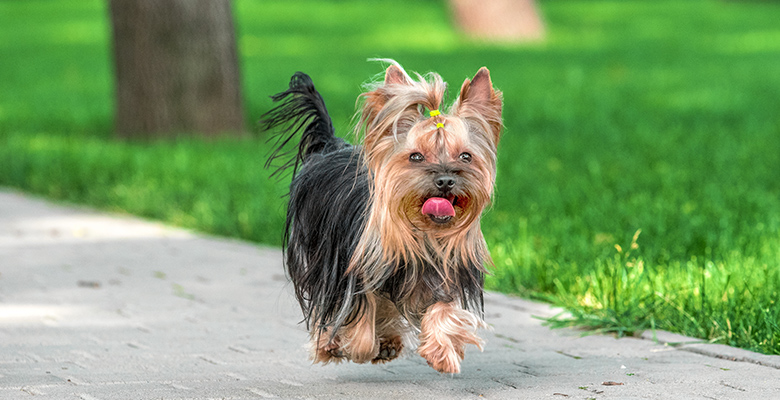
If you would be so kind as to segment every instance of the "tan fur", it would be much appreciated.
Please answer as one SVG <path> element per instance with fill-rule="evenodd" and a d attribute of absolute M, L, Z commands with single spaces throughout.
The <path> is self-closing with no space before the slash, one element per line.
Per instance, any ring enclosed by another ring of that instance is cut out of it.
<path fill-rule="evenodd" d="M 360 116 L 359 128 L 364 131 L 364 158 L 373 176 L 371 209 L 364 234 L 350 263 L 349 271 L 360 270 L 366 278 L 364 283 L 370 288 L 377 288 L 385 274 L 376 265 L 413 264 L 415 260 L 426 261 L 441 259 L 444 263 L 433 265 L 449 284 L 450 266 L 455 262 L 466 262 L 490 259 L 479 228 L 479 218 L 483 210 L 489 205 L 494 186 L 496 162 L 495 151 L 501 128 L 501 93 L 494 90 L 486 68 L 480 69 L 473 81 L 465 80 L 458 99 L 448 114 L 443 109 L 441 115 L 433 118 L 421 111 L 421 106 L 429 110 L 440 109 L 446 86 L 439 75 L 430 73 L 427 80 L 420 76 L 414 81 L 398 65 L 391 65 L 387 70 L 384 84 L 362 95 L 365 99 Z M 419 191 L 413 188 L 421 187 L 428 178 L 409 166 L 408 155 L 413 150 L 419 151 L 434 162 L 455 162 L 460 153 L 467 150 L 474 155 L 474 161 L 463 173 L 469 177 L 465 181 L 477 184 L 466 191 L 473 197 L 465 199 L 467 207 L 456 207 L 457 221 L 445 230 L 435 226 L 419 213 L 421 203 Z M 444 121 L 444 127 L 436 129 L 436 121 Z"/>
<path fill-rule="evenodd" d="M 376 321 L 376 333 L 379 349 L 379 353 L 371 362 L 375 364 L 388 362 L 400 356 L 404 348 L 403 337 L 409 331 L 409 326 L 405 319 L 401 316 L 393 303 L 387 299 L 379 297 Z"/>
<path fill-rule="evenodd" d="M 464 358 L 465 344 L 475 344 L 481 351 L 483 342 L 476 334 L 477 327 L 481 327 L 485 324 L 473 314 L 451 303 L 443 303 L 439 302 L 428 308 L 422 320 L 418 353 L 427 360 L 430 366 L 442 373 L 460 373 L 460 361 Z"/>
<path fill-rule="evenodd" d="M 342 361 L 344 361 L 346 356 L 340 349 L 340 337 L 336 336 L 331 339 L 330 337 L 330 333 L 328 330 L 318 331 L 313 329 L 310 333 L 310 341 L 307 347 L 309 351 L 311 359 L 313 363 L 321 363 L 324 365 L 331 363 L 338 364 Z"/>
<path fill-rule="evenodd" d="M 336 335 L 331 339 L 331 330 L 327 329 L 317 333 L 315 329 L 310 335 L 309 349 L 311 358 L 314 363 L 339 363 L 346 359 L 359 363 L 371 362 L 375 364 L 390 361 L 400 356 L 404 347 L 403 338 L 410 329 L 408 324 L 391 301 L 382 297 L 370 294 L 366 311 L 361 314 L 357 320 L 339 329 Z M 387 355 L 382 355 L 383 350 L 387 351 Z"/>
<path fill-rule="evenodd" d="M 435 370 L 445 373 L 458 373 L 466 344 L 474 344 L 481 348 L 482 342 L 475 330 L 485 325 L 480 318 L 462 307 L 459 297 L 443 302 L 422 283 L 423 274 L 435 271 L 444 287 L 434 288 L 449 297 L 457 296 L 459 286 L 457 269 L 466 266 L 485 272 L 484 263 L 490 263 L 490 257 L 480 229 L 480 216 L 491 201 L 496 170 L 496 148 L 501 132 L 501 93 L 493 89 L 488 70 L 481 68 L 472 80 L 466 79 L 456 102 L 448 109 L 441 109 L 446 86 L 439 75 L 433 73 L 413 79 L 395 62 L 387 69 L 384 80 L 362 95 L 363 101 L 357 129 L 363 141 L 362 159 L 369 171 L 370 207 L 363 233 L 347 269 L 347 274 L 357 274 L 367 299 L 361 314 L 333 335 L 326 329 L 311 337 L 312 360 L 327 363 L 348 359 L 360 363 L 382 363 L 396 358 L 404 347 L 404 337 L 419 331 L 419 352 Z M 438 223 L 420 212 L 431 187 L 432 175 L 410 161 L 410 153 L 421 152 L 427 163 L 456 170 L 461 183 L 453 197 L 454 218 L 446 223 Z M 389 275 L 404 267 L 403 281 L 394 284 L 402 286 L 403 297 L 391 301 L 381 294 L 382 286 Z M 462 153 L 472 154 L 470 163 L 459 158 Z M 441 110 L 441 115 L 430 117 L 429 110 Z"/>

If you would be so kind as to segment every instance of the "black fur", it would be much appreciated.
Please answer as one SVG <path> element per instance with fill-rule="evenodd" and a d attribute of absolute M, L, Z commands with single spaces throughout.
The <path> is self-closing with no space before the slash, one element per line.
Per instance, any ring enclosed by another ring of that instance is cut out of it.
<path fill-rule="evenodd" d="M 292 167 L 294 175 L 302 162 L 312 153 L 325 153 L 338 149 L 349 147 L 343 140 L 335 136 L 334 129 L 323 100 L 314 87 L 310 77 L 306 73 L 296 72 L 291 79 L 288 90 L 271 96 L 274 102 L 284 101 L 282 103 L 263 115 L 261 121 L 261 129 L 267 131 L 282 126 L 286 126 L 277 136 L 276 148 L 266 162 L 266 168 L 270 167 L 276 159 L 289 157 L 292 152 L 283 150 L 295 137 L 298 132 L 302 132 L 300 141 L 296 148 L 297 154 L 289 159 L 277 169 L 277 173 Z"/>
<path fill-rule="evenodd" d="M 319 329 L 331 326 L 335 328 L 347 323 L 360 314 L 365 299 L 361 284 L 355 275 L 346 273 L 348 264 L 361 234 L 365 220 L 368 195 L 367 170 L 359 165 L 353 149 L 346 148 L 309 158 L 294 178 L 291 187 L 286 226 L 287 264 L 288 272 L 296 288 L 296 294 L 303 310 L 306 321 Z"/>
<path fill-rule="evenodd" d="M 277 138 L 277 147 L 265 165 L 270 166 L 274 160 L 294 153 L 283 149 L 301 132 L 301 139 L 293 157 L 286 161 L 275 174 L 293 166 L 293 178 L 291 183 L 284 238 L 287 272 L 295 288 L 296 297 L 302 309 L 307 328 L 315 327 L 321 329 L 330 326 L 337 327 L 347 323 L 358 314 L 363 305 L 360 283 L 353 274 L 346 275 L 347 266 L 362 231 L 369 194 L 367 169 L 359 164 L 359 148 L 350 145 L 336 136 L 324 103 L 308 75 L 298 71 L 291 79 L 289 89 L 271 97 L 275 102 L 284 101 L 263 116 L 262 127 L 266 130 L 283 127 Z"/>
<path fill-rule="evenodd" d="M 335 136 L 331 121 L 321 97 L 306 74 L 299 72 L 292 77 L 288 90 L 272 96 L 273 100 L 281 103 L 263 116 L 262 127 L 266 130 L 282 128 L 277 137 L 277 147 L 270 156 L 267 166 L 277 159 L 295 154 L 274 173 L 293 167 L 284 240 L 287 272 L 295 288 L 296 297 L 302 309 L 307 328 L 321 331 L 327 328 L 334 328 L 332 332 L 359 316 L 365 305 L 365 296 L 360 278 L 353 273 L 347 274 L 347 267 L 362 234 L 368 211 L 369 189 L 369 173 L 363 162 L 359 146 L 352 146 Z M 482 290 L 484 277 L 478 265 L 463 265 L 455 269 L 456 293 L 446 292 L 443 280 L 433 268 L 422 268 L 417 282 L 410 282 L 404 267 L 374 266 L 378 268 L 386 268 L 388 272 L 380 291 L 399 307 L 399 311 L 419 327 L 420 313 L 434 302 L 460 300 L 465 308 L 482 315 L 483 305 Z M 430 293 L 429 304 L 419 304 L 410 310 L 407 303 L 415 290 Z M 286 147 L 300 131 L 302 137 L 296 149 L 284 151 Z"/>

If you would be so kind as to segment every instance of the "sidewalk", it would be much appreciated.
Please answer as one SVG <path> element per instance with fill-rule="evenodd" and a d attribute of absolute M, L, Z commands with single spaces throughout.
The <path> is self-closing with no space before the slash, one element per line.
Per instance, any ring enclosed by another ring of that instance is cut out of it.
<path fill-rule="evenodd" d="M 723 346 L 697 344 L 675 347 L 637 338 L 616 339 L 608 336 L 584 336 L 571 329 L 549 330 L 535 316 L 549 316 L 557 312 L 544 305 L 489 292 L 486 298 L 486 321 L 496 329 L 481 334 L 488 341 L 484 352 L 470 348 L 458 376 L 439 375 L 416 354 L 382 366 L 349 364 L 322 366 L 310 364 L 303 346 L 308 335 L 298 323 L 301 315 L 282 270 L 281 250 L 235 241 L 204 236 L 129 217 L 108 215 L 78 208 L 55 205 L 7 190 L 0 190 L 0 399 L 250 399 L 267 398 L 388 399 L 780 399 L 780 356 L 764 356 Z M 658 332 L 660 338 L 674 343 L 690 340 Z"/>

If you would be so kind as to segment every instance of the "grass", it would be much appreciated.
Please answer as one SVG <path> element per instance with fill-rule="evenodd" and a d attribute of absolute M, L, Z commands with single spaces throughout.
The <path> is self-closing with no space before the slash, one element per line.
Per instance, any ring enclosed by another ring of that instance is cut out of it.
<path fill-rule="evenodd" d="M 540 1 L 550 31 L 546 42 L 521 46 L 483 44 L 465 39 L 451 27 L 445 5 L 431 1 L 235 1 L 246 106 L 251 122 L 271 106 L 267 96 L 283 89 L 289 76 L 298 69 L 310 73 L 324 96 L 337 126 L 346 133 L 361 84 L 381 69 L 366 58 L 393 57 L 411 70 L 440 72 L 454 87 L 484 64 L 490 68 L 495 84 L 504 91 L 506 132 L 500 147 L 496 201 L 482 223 L 495 262 L 489 288 L 550 301 L 569 309 L 573 317 L 556 324 L 573 323 L 624 335 L 646 328 L 664 329 L 771 354 L 780 354 L 780 142 L 780 73 L 780 5 L 772 2 L 672 1 Z M 113 87 L 107 14 L 103 1 L 32 0 L 0 4 L 0 183 L 50 197 L 155 218 L 203 231 L 279 245 L 285 183 L 270 179 L 262 166 L 269 149 L 262 138 L 205 142 L 194 139 L 148 143 L 123 142 L 112 139 Z"/>

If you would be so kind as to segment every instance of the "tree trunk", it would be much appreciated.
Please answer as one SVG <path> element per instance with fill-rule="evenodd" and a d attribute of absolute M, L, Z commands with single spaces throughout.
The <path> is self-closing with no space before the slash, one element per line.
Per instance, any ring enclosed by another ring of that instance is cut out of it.
<path fill-rule="evenodd" d="M 534 0 L 449 0 L 457 24 L 468 35 L 476 38 L 505 41 L 529 41 L 542 39 L 545 34 L 545 27 Z"/>
<path fill-rule="evenodd" d="M 192 134 L 214 135 L 243 133 L 244 124 L 234 26 L 229 0 L 110 0 L 110 10 L 113 26 L 116 81 L 116 130 L 121 137 L 145 138 Z"/>

